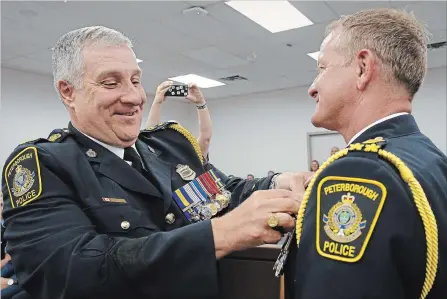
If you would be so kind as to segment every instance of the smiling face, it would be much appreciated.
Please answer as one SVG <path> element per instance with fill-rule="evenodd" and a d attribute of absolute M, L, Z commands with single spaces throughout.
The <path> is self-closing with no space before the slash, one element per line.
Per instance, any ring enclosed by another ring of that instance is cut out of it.
<path fill-rule="evenodd" d="M 352 102 L 358 95 L 358 91 L 356 87 L 356 82 L 357 78 L 355 68 L 353 64 L 345 66 L 344 63 L 346 58 L 336 46 L 337 38 L 330 33 L 323 42 L 320 49 L 320 54 L 318 60 L 318 74 L 308 91 L 309 95 L 316 100 L 316 107 L 312 119 L 312 124 L 317 127 L 322 127 L 331 130 L 336 130 L 340 126 L 340 122 L 345 118 Z"/>
<path fill-rule="evenodd" d="M 75 127 L 84 133 L 105 143 L 121 147 L 127 147 L 134 144 L 139 134 L 141 124 L 143 108 L 146 101 L 146 95 L 141 83 L 141 71 L 137 64 L 134 52 L 127 45 L 115 46 L 96 45 L 84 47 L 82 54 L 84 67 L 82 88 L 75 88 L 66 84 L 60 85 L 61 94 L 65 94 L 64 101 L 69 109 L 70 116 Z"/>
<path fill-rule="evenodd" d="M 318 162 L 314 160 L 313 162 L 312 160 L 311 167 L 311 171 L 315 172 L 316 171 L 319 169 L 319 164 Z"/>

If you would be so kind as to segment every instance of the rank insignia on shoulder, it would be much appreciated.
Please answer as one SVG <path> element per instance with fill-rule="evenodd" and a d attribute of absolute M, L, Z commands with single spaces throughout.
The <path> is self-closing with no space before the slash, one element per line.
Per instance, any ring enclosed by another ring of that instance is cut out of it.
<path fill-rule="evenodd" d="M 42 189 L 42 184 L 39 161 L 37 150 L 35 147 L 27 147 L 15 156 L 6 166 L 4 175 L 11 202 L 13 208 L 26 205 L 28 203 L 36 199 L 41 195 Z"/>
<path fill-rule="evenodd" d="M 49 136 L 48 140 L 51 142 L 55 142 L 57 140 L 61 137 L 62 137 L 62 135 L 58 133 L 54 133 L 56 134 L 51 134 L 53 135 Z"/>
<path fill-rule="evenodd" d="M 375 137 L 377 138 L 367 140 L 361 143 L 358 143 L 350 144 L 348 148 L 349 151 L 357 151 L 370 152 L 377 153 L 379 150 L 384 148 L 386 144 L 386 140 L 385 140 L 381 137 Z"/>
<path fill-rule="evenodd" d="M 353 263 L 359 261 L 362 257 L 366 249 L 382 210 L 386 197 L 387 191 L 384 185 L 377 181 L 359 178 L 329 176 L 321 180 L 318 186 L 317 193 L 316 245 L 318 253 L 327 258 L 340 261 Z"/>
<path fill-rule="evenodd" d="M 54 129 L 50 134 L 47 140 L 51 142 L 62 142 L 65 138 L 67 136 L 71 134 L 71 132 L 67 129 Z"/>

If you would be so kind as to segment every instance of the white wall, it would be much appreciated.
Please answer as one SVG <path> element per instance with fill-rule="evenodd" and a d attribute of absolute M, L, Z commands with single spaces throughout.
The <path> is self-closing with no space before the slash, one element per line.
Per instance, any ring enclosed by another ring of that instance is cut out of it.
<path fill-rule="evenodd" d="M 214 133 L 211 144 L 210 157 L 214 164 L 228 174 L 243 176 L 250 172 L 263 177 L 270 168 L 276 171 L 293 171 L 307 169 L 307 156 L 306 133 L 323 130 L 314 128 L 309 121 L 314 109 L 314 101 L 307 96 L 307 87 L 303 87 L 273 92 L 208 101 L 212 116 Z M 2 68 L 0 124 L 1 131 L 0 166 L 18 143 L 40 137 L 47 137 L 53 128 L 67 127 L 68 115 L 52 86 L 52 78 L 43 76 Z M 447 113 L 446 100 L 446 68 L 430 69 L 422 88 L 415 99 L 413 112 L 421 129 L 442 151 L 446 152 L 446 117 Z M 162 120 L 176 119 L 196 135 L 197 131 L 196 113 L 193 106 L 181 102 L 167 101 L 162 112 Z M 148 91 L 155 87 L 147 87 Z"/>

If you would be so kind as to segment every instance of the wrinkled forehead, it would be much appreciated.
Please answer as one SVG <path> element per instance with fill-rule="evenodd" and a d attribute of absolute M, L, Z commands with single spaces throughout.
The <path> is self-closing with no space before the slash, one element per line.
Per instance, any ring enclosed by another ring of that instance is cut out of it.
<path fill-rule="evenodd" d="M 132 73 L 141 73 L 141 70 L 138 65 L 134 51 L 128 45 L 97 45 L 93 44 L 83 48 L 82 54 L 83 56 L 84 72 L 96 75 L 99 73 L 103 73 L 108 70 L 115 72 Z"/>
<path fill-rule="evenodd" d="M 136 56 L 133 50 L 129 46 L 125 45 L 118 45 L 96 44 L 91 44 L 83 47 L 82 52 L 81 51 L 84 61 L 93 62 L 99 62 L 99 63 L 107 61 L 115 62 L 124 62 L 128 61 L 136 63 Z"/>

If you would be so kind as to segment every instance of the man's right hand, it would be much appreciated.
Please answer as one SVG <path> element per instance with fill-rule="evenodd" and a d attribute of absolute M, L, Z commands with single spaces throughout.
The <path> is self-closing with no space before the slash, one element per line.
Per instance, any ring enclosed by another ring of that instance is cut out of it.
<path fill-rule="evenodd" d="M 153 104 L 160 104 L 164 102 L 165 98 L 165 94 L 168 89 L 173 85 L 173 82 L 171 81 L 164 81 L 157 87 L 154 99 Z"/>
<path fill-rule="evenodd" d="M 216 254 L 218 259 L 232 252 L 241 250 L 265 244 L 276 244 L 281 238 L 281 233 L 271 228 L 267 223 L 269 218 L 272 214 L 276 216 L 279 221 L 278 226 L 283 228 L 287 231 L 292 230 L 295 225 L 295 218 L 291 216 L 296 214 L 299 208 L 299 202 L 291 191 L 283 190 L 267 190 L 263 191 L 257 191 L 254 193 L 238 207 L 229 213 L 221 217 L 212 220 L 212 224 Z"/>

